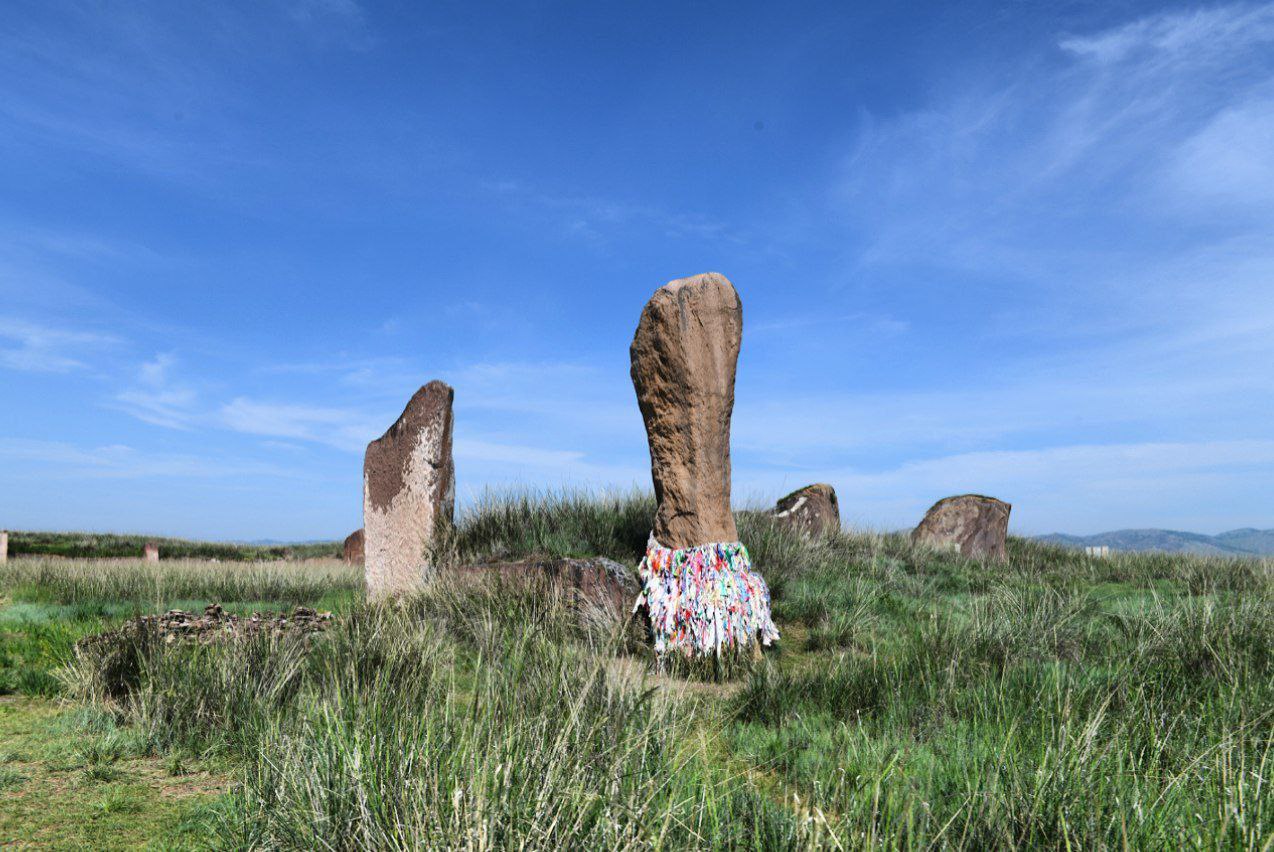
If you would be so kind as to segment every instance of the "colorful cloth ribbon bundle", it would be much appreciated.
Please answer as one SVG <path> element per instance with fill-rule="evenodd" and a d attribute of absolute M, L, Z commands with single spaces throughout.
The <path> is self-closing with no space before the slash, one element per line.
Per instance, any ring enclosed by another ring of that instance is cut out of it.
<path fill-rule="evenodd" d="M 753 570 L 746 547 L 740 542 L 714 543 L 678 550 L 662 547 L 652 535 L 638 573 L 644 586 L 633 611 L 644 605 L 648 608 L 657 654 L 677 649 L 688 656 L 718 654 L 735 646 L 746 647 L 759 637 L 763 645 L 769 645 L 780 636 L 771 618 L 769 591 L 763 578 Z"/>

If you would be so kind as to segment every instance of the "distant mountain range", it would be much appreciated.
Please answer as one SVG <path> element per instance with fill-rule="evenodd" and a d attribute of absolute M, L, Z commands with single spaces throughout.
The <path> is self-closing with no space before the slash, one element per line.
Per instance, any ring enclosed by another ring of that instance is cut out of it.
<path fill-rule="evenodd" d="M 1129 529 L 1084 536 L 1077 536 L 1058 533 L 1037 537 L 1038 540 L 1073 548 L 1096 546 L 1108 546 L 1114 551 L 1157 551 L 1218 556 L 1274 556 L 1274 529 L 1264 530 L 1245 528 L 1222 533 L 1216 536 L 1160 529 Z"/>

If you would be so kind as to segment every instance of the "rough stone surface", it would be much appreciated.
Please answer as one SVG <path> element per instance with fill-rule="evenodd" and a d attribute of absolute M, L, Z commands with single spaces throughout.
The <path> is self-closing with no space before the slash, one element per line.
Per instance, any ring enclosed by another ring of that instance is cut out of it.
<path fill-rule="evenodd" d="M 342 556 L 344 562 L 351 564 L 359 564 L 365 562 L 365 530 L 361 528 L 352 533 L 344 540 Z"/>
<path fill-rule="evenodd" d="M 732 284 L 721 274 L 709 273 L 670 282 L 655 292 L 642 313 L 630 351 L 632 377 L 648 437 L 654 487 L 658 504 L 653 531 L 656 539 L 669 548 L 680 549 L 715 542 L 737 541 L 738 535 L 730 507 L 731 470 L 729 440 L 736 370 L 742 331 L 742 304 Z"/>
<path fill-rule="evenodd" d="M 640 591 L 640 585 L 626 566 L 604 557 L 585 559 L 564 558 L 484 563 L 462 566 L 453 570 L 459 578 L 499 578 L 500 582 L 525 583 L 536 589 L 555 590 L 578 596 L 579 600 L 600 603 L 615 610 L 616 614 L 625 615 L 631 612 Z"/>
<path fill-rule="evenodd" d="M 1007 530 L 1011 508 L 1010 504 L 994 498 L 978 495 L 963 495 L 944 498 L 932 507 L 912 534 L 913 541 L 935 547 L 956 550 L 966 557 L 1002 561 L 1007 559 Z"/>
<path fill-rule="evenodd" d="M 779 500 L 774 511 L 775 517 L 792 528 L 804 532 L 817 535 L 839 531 L 840 526 L 839 503 L 834 489 L 830 484 L 816 483 L 797 490 Z"/>
<path fill-rule="evenodd" d="M 7 531 L 0 531 L 0 563 L 6 562 L 8 557 L 8 541 L 9 537 Z"/>
<path fill-rule="evenodd" d="M 88 663 L 97 674 L 99 686 L 112 698 L 121 699 L 137 688 L 139 670 L 144 668 L 143 658 L 157 647 L 182 643 L 208 644 L 264 635 L 273 637 L 294 636 L 307 643 L 314 634 L 326 630 L 333 614 L 298 606 L 290 614 L 269 612 L 240 616 L 225 612 L 219 604 L 207 605 L 202 615 L 180 610 L 171 610 L 161 615 L 138 616 L 109 631 L 85 637 L 75 644 L 77 658 Z"/>
<path fill-rule="evenodd" d="M 206 607 L 202 615 L 180 610 L 170 610 L 161 615 L 147 615 L 135 617 L 116 629 L 86 637 L 77 642 L 76 649 L 86 649 L 148 632 L 167 643 L 188 639 L 206 642 L 261 633 L 280 634 L 287 632 L 309 633 L 324 630 L 332 618 L 331 612 L 319 612 L 306 607 L 297 607 L 290 613 L 258 612 L 243 616 L 225 612 L 219 604 L 212 603 Z"/>
<path fill-rule="evenodd" d="M 368 444 L 364 465 L 364 515 L 365 577 L 369 599 L 399 595 L 419 587 L 429 574 L 426 552 L 437 533 L 452 522 L 454 514 L 455 475 L 452 455 L 453 389 L 441 381 L 432 381 L 416 392 L 397 421 L 382 437 Z"/>
<path fill-rule="evenodd" d="M 157 543 L 153 542 L 147 542 L 144 546 L 144 560 L 148 562 L 159 562 L 159 548 Z"/>

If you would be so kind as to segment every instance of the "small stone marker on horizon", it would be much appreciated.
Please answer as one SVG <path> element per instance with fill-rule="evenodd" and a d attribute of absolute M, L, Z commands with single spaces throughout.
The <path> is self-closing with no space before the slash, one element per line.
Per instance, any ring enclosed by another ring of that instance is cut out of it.
<path fill-rule="evenodd" d="M 9 535 L 7 531 L 0 531 L 0 563 L 6 562 L 8 557 L 8 543 Z"/>
<path fill-rule="evenodd" d="M 147 562 L 159 562 L 159 548 L 157 542 L 147 542 L 144 546 L 144 560 Z"/>
<path fill-rule="evenodd" d="M 427 550 L 440 532 L 454 521 L 455 477 L 452 448 L 454 390 L 437 379 L 420 388 L 409 401 L 402 415 L 382 437 L 368 444 L 364 464 L 364 536 L 365 582 L 369 599 L 383 599 L 420 589 L 430 574 Z"/>

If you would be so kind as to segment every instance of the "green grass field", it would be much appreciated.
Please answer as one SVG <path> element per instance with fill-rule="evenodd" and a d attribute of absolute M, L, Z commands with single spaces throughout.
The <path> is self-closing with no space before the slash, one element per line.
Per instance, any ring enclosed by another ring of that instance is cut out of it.
<path fill-rule="evenodd" d="M 145 545 L 150 541 L 158 545 L 161 559 L 194 559 L 228 561 L 261 561 L 318 558 L 336 558 L 341 555 L 342 541 L 279 545 L 256 545 L 221 542 L 208 542 L 130 534 L 61 532 L 15 531 L 10 534 L 9 551 L 11 555 L 43 556 L 80 559 L 109 558 L 137 559 L 142 557 Z"/>
<path fill-rule="evenodd" d="M 763 514 L 741 512 L 740 533 L 770 584 L 783 641 L 761 661 L 723 679 L 661 675 L 615 613 L 516 588 L 438 583 L 403 607 L 371 608 L 361 600 L 361 572 L 335 562 L 227 563 L 19 559 L 0 570 L 0 843 L 75 848 L 508 848 L 1269 849 L 1274 847 L 1274 562 L 1142 555 L 1101 559 L 1014 539 L 1008 565 L 988 565 L 917 548 L 901 537 L 849 534 L 809 540 L 777 528 Z M 644 496 L 566 496 L 487 499 L 436 548 L 438 562 L 489 556 L 605 555 L 636 566 L 654 505 Z M 312 605 L 338 612 L 337 623 L 316 641 L 286 635 L 204 646 L 133 643 L 105 659 L 74 656 L 74 641 L 137 613 L 215 602 L 240 611 Z"/>

